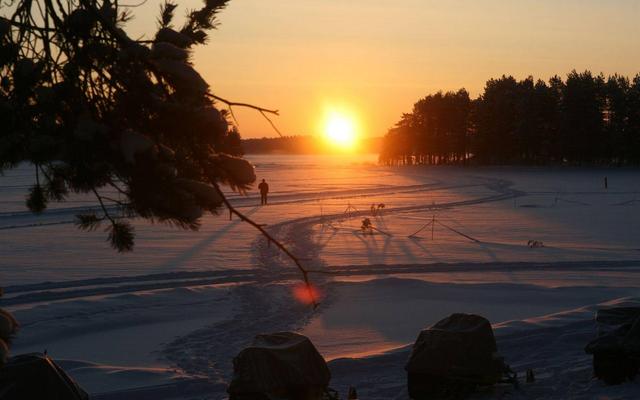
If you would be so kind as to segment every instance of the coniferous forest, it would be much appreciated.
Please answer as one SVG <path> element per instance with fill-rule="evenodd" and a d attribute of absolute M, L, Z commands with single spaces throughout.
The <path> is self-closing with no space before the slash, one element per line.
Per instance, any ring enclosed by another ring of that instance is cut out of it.
<path fill-rule="evenodd" d="M 519 81 L 510 75 L 488 80 L 480 97 L 472 100 L 465 89 L 453 92 L 431 94 L 416 102 L 411 113 L 403 114 L 400 120 L 385 136 L 380 157 L 381 162 L 392 165 L 421 164 L 461 164 L 494 165 L 504 164 L 557 165 L 640 165 L 640 74 L 631 79 L 616 74 L 612 76 L 594 75 L 588 71 L 580 73 L 574 70 L 564 80 L 556 75 L 547 82 L 530 77 Z"/>

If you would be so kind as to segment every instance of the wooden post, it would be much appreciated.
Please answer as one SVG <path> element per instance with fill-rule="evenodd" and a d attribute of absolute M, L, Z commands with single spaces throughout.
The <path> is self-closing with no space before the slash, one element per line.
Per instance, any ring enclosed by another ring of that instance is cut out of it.
<path fill-rule="evenodd" d="M 433 214 L 432 221 L 432 232 L 431 239 L 434 240 L 434 235 L 435 219 L 435 214 Z"/>

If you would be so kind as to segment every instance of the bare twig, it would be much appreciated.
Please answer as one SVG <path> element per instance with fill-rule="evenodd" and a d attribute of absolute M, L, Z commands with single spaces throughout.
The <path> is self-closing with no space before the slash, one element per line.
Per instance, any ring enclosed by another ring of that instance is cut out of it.
<path fill-rule="evenodd" d="M 120 200 L 119 200 L 106 196 L 101 196 L 103 200 L 106 200 L 116 204 L 121 207 L 127 207 L 131 205 L 132 204 L 128 202 L 124 202 Z"/>
<path fill-rule="evenodd" d="M 29 25 L 22 23 L 6 19 L 7 22 L 11 25 L 17 28 L 42 32 L 57 33 L 57 30 L 53 28 L 44 27 L 33 25 Z"/>
<path fill-rule="evenodd" d="M 260 112 L 262 115 L 269 123 L 272 127 L 278 134 L 281 138 L 282 137 L 284 136 L 272 121 L 265 113 L 265 111 L 261 110 L 260 111 Z M 275 114 L 278 115 L 280 114 Z"/>
<path fill-rule="evenodd" d="M 243 221 L 249 224 L 262 233 L 262 235 L 266 237 L 269 243 L 273 243 L 292 260 L 303 276 L 303 280 L 311 300 L 314 309 L 318 307 L 318 304 L 310 281 L 308 277 L 308 270 L 301 264 L 300 260 L 287 249 L 285 245 L 280 242 L 264 229 L 263 225 L 257 223 L 243 214 L 230 204 L 230 203 L 216 182 L 212 184 L 221 197 L 223 202 L 230 212 L 238 216 Z"/>
<path fill-rule="evenodd" d="M 112 225 L 115 225 L 115 221 L 111 216 L 107 210 L 107 209 L 103 201 L 103 197 L 99 194 L 95 188 L 92 188 L 92 191 L 98 200 L 105 217 L 106 218 L 110 221 Z"/>
<path fill-rule="evenodd" d="M 110 178 L 108 182 L 106 183 L 110 186 L 120 193 L 120 194 L 125 196 L 126 197 L 130 196 L 129 195 L 126 191 L 121 188 Z"/>
<path fill-rule="evenodd" d="M 233 111 L 233 106 L 249 108 L 258 111 L 266 119 L 273 129 L 277 132 L 280 137 L 284 136 L 271 119 L 267 115 L 267 113 L 272 114 L 279 116 L 279 110 L 266 109 L 262 107 L 247 103 L 231 101 L 213 94 L 209 93 L 208 96 L 214 99 L 226 104 L 228 107 L 232 117 L 236 124 L 239 125 Z"/>
<path fill-rule="evenodd" d="M 229 106 L 228 108 L 231 116 L 237 128 L 238 127 L 240 126 L 238 121 L 234 113 L 232 106 Z"/>
<path fill-rule="evenodd" d="M 147 3 L 148 0 L 143 0 L 136 4 L 119 4 L 120 7 L 129 8 L 134 8 L 139 7 Z"/>
<path fill-rule="evenodd" d="M 260 112 L 270 113 L 275 115 L 279 115 L 279 110 L 273 110 L 253 105 L 248 103 L 236 102 L 230 101 L 221 97 L 209 93 L 208 96 L 214 99 L 222 102 L 230 106 L 235 106 L 249 108 L 256 110 Z"/>

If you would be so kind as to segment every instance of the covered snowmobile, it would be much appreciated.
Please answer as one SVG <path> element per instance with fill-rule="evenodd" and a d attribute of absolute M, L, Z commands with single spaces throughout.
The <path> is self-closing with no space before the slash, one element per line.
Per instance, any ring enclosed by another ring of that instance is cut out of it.
<path fill-rule="evenodd" d="M 228 389 L 230 400 L 269 400 L 273 399 L 292 400 L 319 400 L 324 398 L 328 392 L 328 386 L 330 379 L 330 373 L 325 361 L 308 338 L 301 335 L 289 332 L 257 335 L 251 346 L 241 351 L 235 358 L 233 362 L 234 372 L 233 379 Z"/>
<path fill-rule="evenodd" d="M 408 373 L 408 389 L 410 397 L 415 400 L 428 399 L 457 399 L 464 398 L 479 386 L 486 386 L 506 381 L 515 382 L 515 377 L 497 352 L 497 346 L 490 322 L 477 314 L 453 314 L 420 333 L 415 343 L 409 360 L 405 368 Z"/>
<path fill-rule="evenodd" d="M 72 379 L 48 356 L 38 353 L 13 356 L 0 370 L 0 400 L 24 400 L 29 399 L 52 400 L 88 400 L 90 396 Z"/>
<path fill-rule="evenodd" d="M 593 356 L 594 375 L 608 384 L 620 384 L 627 380 L 632 380 L 637 374 L 640 368 L 640 307 L 618 307 L 598 310 L 595 319 L 598 326 L 598 337 L 592 341 L 585 347 L 585 351 Z"/>

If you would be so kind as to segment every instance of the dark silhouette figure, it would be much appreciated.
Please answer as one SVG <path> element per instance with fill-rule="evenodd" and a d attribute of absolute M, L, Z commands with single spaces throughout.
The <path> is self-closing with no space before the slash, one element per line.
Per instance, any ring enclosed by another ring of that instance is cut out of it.
<path fill-rule="evenodd" d="M 361 229 L 363 233 L 364 234 L 368 234 L 366 233 L 373 234 L 373 226 L 370 219 L 368 218 L 364 218 L 362 221 Z"/>
<path fill-rule="evenodd" d="M 269 186 L 263 178 L 262 181 L 258 186 L 261 196 L 261 205 L 266 205 L 267 203 L 267 197 L 269 190 Z"/>
<path fill-rule="evenodd" d="M 608 189 L 608 178 L 606 177 L 604 177 L 604 185 L 605 189 Z"/>
<path fill-rule="evenodd" d="M 531 369 L 527 369 L 526 372 L 526 381 L 527 383 L 531 383 L 535 382 L 535 375 L 533 370 Z"/>

